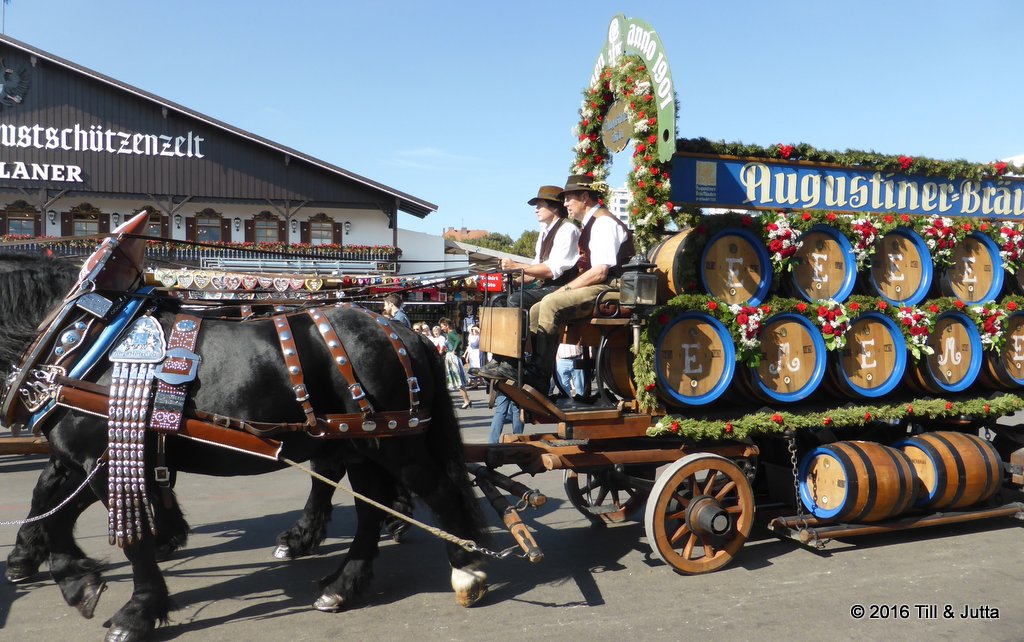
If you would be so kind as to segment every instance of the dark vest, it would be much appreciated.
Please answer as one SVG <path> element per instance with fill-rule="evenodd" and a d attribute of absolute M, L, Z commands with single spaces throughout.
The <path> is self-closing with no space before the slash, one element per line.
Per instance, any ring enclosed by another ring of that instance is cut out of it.
<path fill-rule="evenodd" d="M 541 244 L 539 258 L 541 263 L 548 260 L 554 241 L 557 232 L 563 224 L 568 224 L 565 218 L 558 217 L 556 221 L 548 230 Z M 565 271 L 556 279 L 548 280 L 544 286 L 559 286 L 564 285 L 572 281 L 578 274 L 578 269 L 574 267 Z"/>
<path fill-rule="evenodd" d="M 621 227 L 626 231 L 626 236 L 619 248 L 616 257 L 616 265 L 609 269 L 610 276 L 619 277 L 622 273 L 621 266 L 628 262 L 635 252 L 632 233 L 624 223 L 605 209 L 600 208 L 583 228 L 578 241 L 580 258 L 577 264 L 577 270 L 581 273 L 585 272 L 592 267 L 589 249 L 589 244 L 592 226 L 599 216 L 610 216 Z"/>

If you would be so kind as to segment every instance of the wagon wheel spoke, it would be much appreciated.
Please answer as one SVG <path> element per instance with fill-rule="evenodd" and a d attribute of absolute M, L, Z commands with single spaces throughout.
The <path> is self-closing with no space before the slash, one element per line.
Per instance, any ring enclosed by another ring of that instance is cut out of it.
<path fill-rule="evenodd" d="M 693 547 L 697 540 L 696 534 L 690 533 L 685 545 L 684 544 L 683 550 L 681 555 L 683 559 L 688 561 L 692 559 Z"/>
<path fill-rule="evenodd" d="M 571 504 L 594 524 L 599 525 L 624 521 L 634 511 L 643 506 L 649 493 L 649 486 L 638 483 L 634 485 L 631 481 L 634 478 L 653 478 L 654 468 L 633 466 L 622 468 L 609 468 L 586 472 L 566 471 L 563 481 L 566 494 Z"/>
<path fill-rule="evenodd" d="M 714 496 L 716 499 L 721 500 L 725 498 L 729 494 L 736 489 L 736 483 L 733 481 L 728 481 Z"/>
<path fill-rule="evenodd" d="M 673 544 L 677 543 L 685 536 L 691 534 L 690 526 L 683 522 L 670 538 L 670 540 Z"/>
<path fill-rule="evenodd" d="M 704 557 L 709 558 L 709 559 L 714 557 L 716 553 L 713 543 L 705 539 L 702 542 L 704 553 Z"/>
<path fill-rule="evenodd" d="M 707 481 L 703 490 L 701 494 L 710 495 L 715 484 L 718 479 L 718 475 L 712 472 L 713 473 L 709 473 Z"/>

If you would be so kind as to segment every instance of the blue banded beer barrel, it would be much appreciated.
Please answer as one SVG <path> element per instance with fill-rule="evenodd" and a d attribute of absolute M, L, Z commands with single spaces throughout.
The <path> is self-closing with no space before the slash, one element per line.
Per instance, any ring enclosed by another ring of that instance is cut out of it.
<path fill-rule="evenodd" d="M 875 242 L 875 249 L 866 281 L 868 294 L 880 297 L 892 305 L 915 305 L 921 302 L 928 294 L 932 286 L 934 273 L 929 249 L 924 239 L 916 232 L 908 227 L 898 227 L 886 234 Z"/>
<path fill-rule="evenodd" d="M 851 243 L 838 228 L 818 224 L 812 227 L 799 237 L 801 245 L 794 255 L 790 286 L 796 295 L 809 301 L 830 300 L 843 301 L 852 293 L 856 282 L 857 267 Z"/>
<path fill-rule="evenodd" d="M 693 311 L 684 313 L 672 319 L 662 329 L 656 343 L 656 366 L 658 395 L 669 405 L 690 407 L 707 405 L 718 399 L 731 384 L 735 371 L 735 350 L 732 337 L 726 327 L 715 318 L 705 313 Z"/>
<path fill-rule="evenodd" d="M 746 388 L 745 392 L 766 403 L 788 403 L 806 400 L 818 387 L 824 378 L 826 367 L 826 347 L 819 329 L 804 316 L 794 313 L 779 313 L 765 320 L 760 331 L 761 349 L 761 359 L 758 366 L 741 368 L 742 376 L 736 377 Z"/>
<path fill-rule="evenodd" d="M 985 358 L 979 378 L 986 386 L 996 389 L 1013 390 L 1024 388 L 1024 310 L 1019 310 L 1006 316 L 1003 320 L 1003 329 L 1005 341 L 1002 350 L 998 352 L 990 350 L 984 352 Z"/>
<path fill-rule="evenodd" d="M 978 232 L 971 232 L 957 245 L 952 254 L 952 265 L 942 271 L 939 280 L 940 289 L 944 295 L 956 297 L 966 303 L 981 303 L 996 299 L 1003 289 L 1004 277 L 1003 263 L 998 246 L 988 235 Z"/>
<path fill-rule="evenodd" d="M 846 336 L 846 345 L 830 359 L 832 380 L 839 393 L 848 397 L 871 399 L 882 397 L 890 393 L 902 381 L 907 363 L 907 353 L 906 342 L 899 326 L 889 317 L 882 313 L 873 311 L 864 313 L 852 320 Z"/>
<path fill-rule="evenodd" d="M 975 435 L 945 431 L 923 433 L 906 439 L 896 444 L 908 457 L 922 486 L 922 490 L 916 505 L 937 510 L 951 510 L 967 507 L 989 499 L 1001 487 L 1003 480 L 1002 460 L 998 452 L 991 443 Z"/>
<path fill-rule="evenodd" d="M 900 514 L 907 510 L 915 500 L 916 486 L 913 468 L 907 456 L 899 450 L 873 442 L 861 441 L 842 441 L 816 448 L 805 455 L 798 469 L 800 500 L 815 517 L 842 522 L 873 522 Z"/>
<path fill-rule="evenodd" d="M 712 236 L 703 250 L 700 265 L 700 277 L 704 289 L 715 298 L 728 304 L 758 305 L 768 296 L 772 283 L 772 265 L 769 253 L 762 240 L 747 229 L 739 228 L 727 228 Z"/>
<path fill-rule="evenodd" d="M 961 392 L 971 386 L 978 378 L 983 359 L 980 335 L 973 321 L 963 313 L 956 311 L 947 311 L 938 315 L 927 342 L 934 352 L 908 369 L 905 380 L 912 388 L 924 393 L 939 395 Z"/>

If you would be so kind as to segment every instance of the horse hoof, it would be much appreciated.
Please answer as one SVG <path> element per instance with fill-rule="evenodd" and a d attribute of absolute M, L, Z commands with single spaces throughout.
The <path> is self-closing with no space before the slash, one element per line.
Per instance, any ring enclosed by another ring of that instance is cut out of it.
<path fill-rule="evenodd" d="M 87 585 L 83 590 L 83 596 L 76 606 L 77 609 L 85 619 L 90 619 L 93 617 L 95 609 L 102 593 L 106 587 L 105 581 L 100 583 Z"/>
<path fill-rule="evenodd" d="M 462 569 L 452 568 L 452 586 L 455 591 L 458 604 L 464 607 L 468 607 L 478 602 L 487 594 L 487 573 L 472 565 Z"/>
<path fill-rule="evenodd" d="M 36 575 L 39 571 L 39 565 L 34 565 L 8 564 L 5 574 L 5 579 L 9 582 L 15 584 L 26 582 Z"/>
<path fill-rule="evenodd" d="M 342 596 L 332 593 L 324 592 L 315 602 L 313 606 L 319 611 L 332 613 L 340 611 L 344 606 L 345 600 Z"/>
<path fill-rule="evenodd" d="M 105 642 L 140 642 L 147 639 L 147 635 L 142 634 L 117 626 L 112 626 L 108 631 L 105 637 Z"/>
<path fill-rule="evenodd" d="M 290 548 L 284 545 L 278 545 L 273 552 L 273 558 L 280 560 L 293 560 L 296 556 L 292 554 L 292 552 Z"/>

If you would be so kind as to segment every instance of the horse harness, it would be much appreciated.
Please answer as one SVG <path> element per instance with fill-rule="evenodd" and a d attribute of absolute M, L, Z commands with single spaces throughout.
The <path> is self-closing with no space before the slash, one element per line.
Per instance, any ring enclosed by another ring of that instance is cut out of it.
<path fill-rule="evenodd" d="M 144 448 L 146 431 L 157 432 L 155 479 L 168 502 L 171 479 L 165 456 L 166 434 L 176 435 L 276 460 L 280 458 L 281 442 L 272 438 L 290 432 L 303 432 L 314 438 L 377 438 L 420 433 L 430 420 L 429 412 L 419 406 L 419 384 L 406 346 L 385 316 L 345 302 L 334 305 L 365 313 L 386 336 L 404 371 L 409 394 L 408 410 L 375 410 L 358 379 L 344 345 L 323 307 L 290 310 L 277 305 L 271 318 L 295 400 L 306 418 L 303 422 L 257 422 L 186 408 L 190 384 L 197 378 L 202 359 L 195 351 L 204 317 L 182 312 L 175 317 L 168 340 L 158 321 L 142 307 L 140 299 L 127 294 L 96 310 L 81 304 L 65 307 L 36 341 L 23 368 L 32 372 L 17 389 L 11 389 L 38 425 L 58 406 L 108 418 L 108 535 L 111 544 L 129 545 L 142 538 L 145 526 L 153 533 L 157 532 L 147 493 Z M 305 382 L 290 319 L 308 314 L 358 408 L 358 412 L 316 415 Z M 113 364 L 110 388 L 83 379 L 104 353 Z M 247 305 L 233 321 L 248 324 L 260 319 Z"/>

